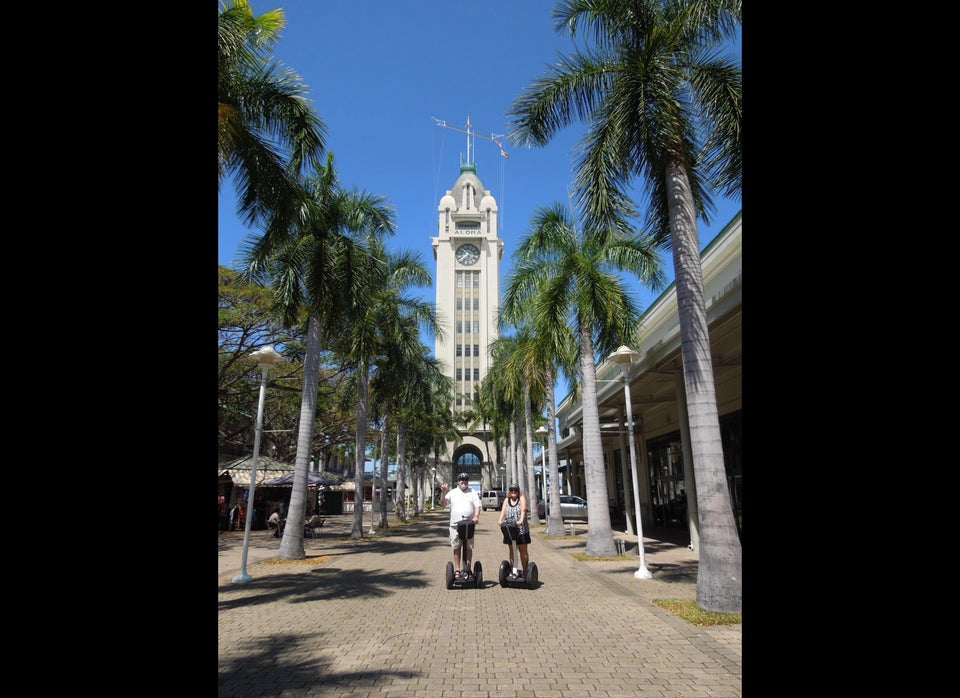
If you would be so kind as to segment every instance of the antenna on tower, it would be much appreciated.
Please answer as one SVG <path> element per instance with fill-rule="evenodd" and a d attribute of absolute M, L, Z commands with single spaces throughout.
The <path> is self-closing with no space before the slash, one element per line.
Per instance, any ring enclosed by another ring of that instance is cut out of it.
<path fill-rule="evenodd" d="M 509 160 L 509 155 L 503 148 L 501 141 L 505 134 L 499 134 L 495 133 L 487 134 L 478 134 L 473 131 L 470 116 L 468 116 L 466 122 L 466 129 L 461 128 L 449 125 L 443 120 L 435 117 L 431 117 L 436 123 L 439 126 L 461 132 L 467 134 L 467 162 L 471 164 L 475 164 L 473 159 L 474 143 L 474 138 L 477 137 L 492 141 L 498 148 L 502 157 Z"/>

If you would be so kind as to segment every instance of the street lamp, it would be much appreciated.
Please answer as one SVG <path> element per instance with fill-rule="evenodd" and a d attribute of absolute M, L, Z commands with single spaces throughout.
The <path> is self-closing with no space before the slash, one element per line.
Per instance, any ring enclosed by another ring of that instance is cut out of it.
<path fill-rule="evenodd" d="M 255 430 L 254 445 L 250 474 L 250 484 L 248 490 L 248 500 L 241 560 L 241 570 L 231 579 L 235 583 L 242 583 L 249 582 L 252 578 L 246 571 L 250 534 L 254 511 L 256 476 L 256 471 L 259 457 L 266 389 L 268 374 L 270 367 L 283 361 L 283 357 L 270 346 L 266 346 L 259 350 L 251 353 L 250 358 L 256 360 L 261 370 L 261 381 Z"/>
<path fill-rule="evenodd" d="M 505 489 L 505 467 L 501 465 L 498 469 L 500 474 L 501 486 L 501 491 Z"/>
<path fill-rule="evenodd" d="M 548 432 L 547 428 L 542 424 L 535 432 L 542 438 L 541 463 L 541 481 L 543 489 L 543 498 L 545 505 L 544 513 L 547 515 L 549 511 L 549 492 L 547 486 L 547 474 L 545 462 L 546 439 Z"/>
<path fill-rule="evenodd" d="M 640 354 L 625 346 L 621 346 L 609 357 L 620 366 L 626 404 L 627 426 L 632 477 L 634 502 L 635 506 L 639 556 L 639 568 L 634 574 L 635 578 L 644 579 L 652 578 L 652 574 L 645 565 L 645 559 L 640 504 L 636 457 L 634 440 L 632 408 L 629 381 L 627 375 L 627 369 Z"/>

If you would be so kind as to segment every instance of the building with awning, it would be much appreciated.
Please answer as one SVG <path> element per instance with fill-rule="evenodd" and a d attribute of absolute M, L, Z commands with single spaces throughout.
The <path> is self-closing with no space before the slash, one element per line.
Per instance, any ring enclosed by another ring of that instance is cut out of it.
<path fill-rule="evenodd" d="M 250 475 L 252 467 L 252 454 L 219 465 L 218 482 L 226 478 L 234 485 L 245 488 L 250 488 Z M 257 488 L 269 480 L 294 472 L 294 464 L 286 463 L 273 458 L 261 455 L 257 460 L 256 483 Z"/>
<path fill-rule="evenodd" d="M 262 528 L 266 518 L 275 507 L 285 515 L 289 502 L 295 467 L 294 463 L 287 463 L 268 456 L 261 455 L 257 462 L 255 494 L 257 515 L 253 527 Z M 245 506 L 250 486 L 250 477 L 252 462 L 252 454 L 218 465 L 218 494 L 222 518 L 226 517 L 230 509 L 239 502 Z M 329 514 L 343 513 L 343 492 L 354 492 L 354 482 L 337 473 L 310 470 L 308 474 L 308 488 L 312 493 L 308 498 L 308 515 L 318 510 L 321 502 L 325 502 L 323 512 Z"/>
<path fill-rule="evenodd" d="M 252 523 L 253 528 L 264 528 L 267 516 L 274 508 L 283 508 L 289 499 L 290 487 L 280 488 L 265 485 L 268 481 L 294 472 L 294 465 L 266 456 L 260 455 L 257 461 L 255 494 L 256 502 L 254 509 L 256 513 Z M 224 526 L 223 521 L 225 516 L 233 506 L 239 503 L 245 512 L 248 493 L 250 488 L 253 454 L 219 464 L 217 486 L 221 520 L 221 530 Z"/>
<path fill-rule="evenodd" d="M 308 471 L 308 488 L 317 494 L 308 497 L 308 515 L 316 508 L 326 514 L 353 513 L 355 499 L 363 500 L 364 511 L 370 511 L 370 500 L 374 482 L 374 468 L 379 474 L 379 462 L 367 458 L 363 477 L 364 489 L 362 495 L 358 496 L 354 479 L 345 475 L 328 471 Z M 255 528 L 262 528 L 267 517 L 274 508 L 279 508 L 285 514 L 289 501 L 295 465 L 268 456 L 260 455 L 257 461 L 255 494 L 257 515 L 253 524 Z M 229 510 L 239 502 L 244 508 L 250 486 L 250 475 L 253 458 L 251 454 L 222 463 L 218 467 L 218 495 L 222 530 L 226 530 Z M 388 511 L 393 511 L 392 493 L 396 486 L 397 463 L 392 462 L 388 464 L 388 476 L 386 487 L 379 483 L 388 498 Z"/>

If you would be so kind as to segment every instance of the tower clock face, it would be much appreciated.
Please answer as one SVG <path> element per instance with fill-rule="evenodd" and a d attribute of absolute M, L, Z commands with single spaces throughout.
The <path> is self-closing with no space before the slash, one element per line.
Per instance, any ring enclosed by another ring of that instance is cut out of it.
<path fill-rule="evenodd" d="M 480 253 L 477 247 L 471 244 L 464 244 L 457 248 L 456 253 L 456 257 L 457 261 L 464 265 L 473 265 L 479 258 Z"/>

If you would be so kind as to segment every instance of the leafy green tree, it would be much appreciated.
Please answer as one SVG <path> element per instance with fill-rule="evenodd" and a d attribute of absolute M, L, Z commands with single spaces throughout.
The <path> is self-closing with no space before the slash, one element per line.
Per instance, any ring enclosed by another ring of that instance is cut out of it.
<path fill-rule="evenodd" d="M 272 430 L 278 424 L 282 424 L 290 408 L 291 386 L 300 379 L 302 361 L 298 360 L 298 346 L 302 352 L 303 338 L 299 331 L 284 327 L 281 315 L 274 310 L 269 289 L 244 281 L 238 272 L 223 265 L 218 265 L 218 443 L 220 453 L 236 456 L 247 455 L 251 450 L 256 407 L 261 378 L 257 365 L 248 359 L 251 353 L 266 346 L 283 347 L 286 361 L 271 372 L 264 412 L 264 429 L 272 433 L 270 440 L 276 447 L 279 459 L 293 450 L 286 432 Z"/>
<path fill-rule="evenodd" d="M 264 226 L 269 221 L 281 228 L 289 226 L 303 202 L 304 193 L 297 185 L 300 174 L 322 165 L 326 127 L 306 96 L 307 88 L 300 76 L 272 56 L 270 52 L 279 39 L 286 20 L 280 8 L 255 16 L 248 0 L 221 1 L 218 19 L 218 189 L 224 178 L 232 174 L 238 195 L 238 212 L 248 224 Z"/>
<path fill-rule="evenodd" d="M 583 444 L 589 525 L 585 553 L 590 556 L 610 556 L 615 554 L 608 502 L 608 492 L 603 460 L 596 382 L 596 352 L 606 355 L 622 344 L 630 344 L 638 325 L 639 313 L 634 299 L 625 287 L 621 272 L 633 274 L 654 287 L 664 285 L 658 259 L 649 239 L 619 227 L 595 228 L 588 233 L 578 231 L 560 203 L 538 208 L 531 219 L 531 231 L 518 242 L 513 271 L 508 279 L 502 306 L 502 315 L 515 318 L 527 312 L 536 335 L 551 339 L 571 335 L 576 336 L 583 409 Z"/>
<path fill-rule="evenodd" d="M 716 612 L 740 612 L 742 603 L 742 551 L 731 508 L 724 466 L 704 298 L 697 225 L 698 214 L 707 221 L 712 208 L 710 188 L 727 196 L 739 194 L 742 182 L 742 79 L 738 59 L 723 54 L 723 43 L 736 38 L 742 18 L 742 0 L 560 0 L 553 13 L 556 29 L 575 35 L 582 24 L 595 46 L 564 58 L 544 76 L 537 78 L 507 111 L 513 121 L 508 138 L 517 145 L 543 145 L 576 118 L 591 124 L 574 170 L 577 198 L 592 219 L 608 223 L 622 215 L 629 185 L 638 177 L 648 197 L 647 226 L 658 243 L 672 250 L 679 312 L 683 373 L 699 514 L 700 548 L 697 600 L 699 607 Z M 584 390 L 584 408 L 593 397 Z"/>

